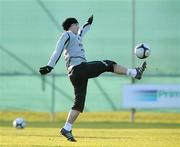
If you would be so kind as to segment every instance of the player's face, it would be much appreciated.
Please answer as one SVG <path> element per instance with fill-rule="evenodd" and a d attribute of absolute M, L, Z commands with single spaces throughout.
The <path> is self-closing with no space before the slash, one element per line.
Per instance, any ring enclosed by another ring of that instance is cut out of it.
<path fill-rule="evenodd" d="M 75 23 L 77 24 L 72 24 L 70 28 L 71 31 L 75 34 L 77 34 L 79 29 L 79 23 Z"/>

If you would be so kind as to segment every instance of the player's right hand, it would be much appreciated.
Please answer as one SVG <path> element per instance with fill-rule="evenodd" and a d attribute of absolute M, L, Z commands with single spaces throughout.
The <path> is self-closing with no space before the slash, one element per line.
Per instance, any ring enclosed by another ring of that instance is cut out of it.
<path fill-rule="evenodd" d="M 45 67 L 41 67 L 39 70 L 40 74 L 43 75 L 50 73 L 53 68 L 54 67 L 47 66 L 43 66 Z"/>

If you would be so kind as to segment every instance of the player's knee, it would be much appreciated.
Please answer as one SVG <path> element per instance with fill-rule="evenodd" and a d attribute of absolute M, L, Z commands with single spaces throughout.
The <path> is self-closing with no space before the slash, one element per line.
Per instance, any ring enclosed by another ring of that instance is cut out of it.
<path fill-rule="evenodd" d="M 114 69 L 113 65 L 118 63 L 115 62 L 110 60 L 103 60 L 102 62 L 106 65 L 107 69 L 107 71 L 112 72 L 114 71 Z"/>
<path fill-rule="evenodd" d="M 72 109 L 75 110 L 80 111 L 82 113 L 84 109 L 84 104 L 80 103 L 82 104 L 77 104 L 73 105 Z"/>
<path fill-rule="evenodd" d="M 73 110 L 77 110 L 81 112 L 83 112 L 84 109 L 85 97 L 84 95 L 80 97 L 76 97 L 72 108 Z"/>

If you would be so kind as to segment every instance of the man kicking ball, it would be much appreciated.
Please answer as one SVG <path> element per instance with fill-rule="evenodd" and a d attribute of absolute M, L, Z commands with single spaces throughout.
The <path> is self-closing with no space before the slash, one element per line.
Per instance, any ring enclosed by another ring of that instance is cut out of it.
<path fill-rule="evenodd" d="M 74 18 L 66 18 L 62 24 L 63 29 L 66 30 L 62 34 L 57 42 L 56 47 L 47 65 L 38 69 L 42 76 L 43 75 L 50 73 L 55 66 L 59 59 L 63 51 L 69 78 L 74 88 L 74 95 L 75 93 L 74 103 L 68 115 L 66 122 L 64 126 L 59 132 L 64 136 L 70 141 L 76 141 L 72 133 L 72 126 L 79 114 L 83 112 L 85 102 L 88 79 L 96 77 L 105 72 L 112 72 L 121 75 L 126 75 L 132 77 L 136 79 L 141 79 L 143 73 L 146 67 L 146 61 L 139 67 L 130 69 L 123 66 L 111 60 L 93 61 L 87 62 L 85 55 L 85 51 L 83 46 L 82 39 L 92 24 L 93 20 L 93 14 L 80 29 L 78 21 Z"/>

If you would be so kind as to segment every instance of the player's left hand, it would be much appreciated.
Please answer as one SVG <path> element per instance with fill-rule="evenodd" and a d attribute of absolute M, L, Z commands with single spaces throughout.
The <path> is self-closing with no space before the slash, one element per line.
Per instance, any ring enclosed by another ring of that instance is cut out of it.
<path fill-rule="evenodd" d="M 88 22 L 90 24 L 92 24 L 93 20 L 93 15 L 91 15 L 88 19 L 87 23 Z"/>
<path fill-rule="evenodd" d="M 50 72 L 52 72 L 50 71 L 54 68 L 49 66 L 43 66 L 45 67 L 41 67 L 39 70 L 40 74 L 43 75 L 48 74 Z"/>

